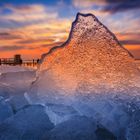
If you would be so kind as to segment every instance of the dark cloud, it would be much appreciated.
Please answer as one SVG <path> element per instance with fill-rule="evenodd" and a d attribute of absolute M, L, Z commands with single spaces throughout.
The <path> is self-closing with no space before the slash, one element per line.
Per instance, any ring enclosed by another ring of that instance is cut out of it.
<path fill-rule="evenodd" d="M 120 42 L 125 45 L 140 45 L 140 40 L 121 40 Z"/>
<path fill-rule="evenodd" d="M 0 46 L 0 51 L 13 51 L 25 49 L 25 47 L 23 46 Z"/>
<path fill-rule="evenodd" d="M 29 44 L 41 42 L 54 42 L 54 39 L 48 38 L 50 39 L 31 39 L 18 41 L 15 43 L 25 44 Z"/>
<path fill-rule="evenodd" d="M 121 33 L 115 34 L 119 37 L 117 38 L 120 38 L 120 42 L 125 45 L 140 45 L 140 33 L 139 32 L 137 33 L 132 32 L 128 33 Z"/>
<path fill-rule="evenodd" d="M 120 35 L 129 36 L 136 36 L 140 37 L 140 33 L 138 32 L 132 32 L 128 33 L 119 33 Z"/>
<path fill-rule="evenodd" d="M 118 38 L 123 45 L 132 45 L 130 46 L 135 45 L 139 45 L 140 47 L 140 33 L 139 32 L 135 33 L 136 32 L 130 32 L 126 33 L 116 33 L 117 38 Z"/>
<path fill-rule="evenodd" d="M 61 42 L 56 42 L 48 44 L 43 44 L 42 46 L 43 48 L 46 47 L 44 48 L 49 47 L 53 47 L 62 45 L 64 42 L 59 41 Z"/>
<path fill-rule="evenodd" d="M 140 50 L 136 49 L 138 50 L 134 49 L 136 50 L 131 50 L 131 52 L 133 55 L 134 57 L 135 55 L 135 59 L 139 59 L 140 61 Z"/>
<path fill-rule="evenodd" d="M 9 34 L 10 33 L 3 32 L 1 34 L 0 32 L 0 36 L 8 36 Z"/>
<path fill-rule="evenodd" d="M 6 32 L 0 32 L 0 40 L 4 40 L 15 39 L 20 39 L 22 38 L 18 35 L 14 35 Z"/>
<path fill-rule="evenodd" d="M 119 12 L 120 11 L 124 11 L 133 9 L 137 9 L 140 8 L 140 0 L 106 0 L 107 4 L 103 9 L 103 11 L 108 11 L 112 13 Z"/>

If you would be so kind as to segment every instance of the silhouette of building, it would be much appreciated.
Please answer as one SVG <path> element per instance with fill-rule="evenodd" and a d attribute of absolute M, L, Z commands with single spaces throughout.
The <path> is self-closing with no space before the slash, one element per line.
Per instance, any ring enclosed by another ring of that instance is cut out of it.
<path fill-rule="evenodd" d="M 23 64 L 22 63 L 21 55 L 17 54 L 15 55 L 14 56 L 14 63 L 15 65 L 19 64 Z"/>

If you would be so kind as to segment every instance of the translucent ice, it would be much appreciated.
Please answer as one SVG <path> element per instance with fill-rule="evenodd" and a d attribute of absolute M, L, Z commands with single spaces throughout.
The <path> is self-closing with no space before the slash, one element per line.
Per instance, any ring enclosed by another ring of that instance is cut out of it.
<path fill-rule="evenodd" d="M 69 96 L 73 96 L 93 94 L 110 93 L 120 93 L 128 90 L 134 88 L 139 90 L 140 86 L 140 73 L 137 67 L 134 62 L 134 60 L 131 55 L 127 50 L 123 48 L 113 33 L 112 33 L 101 23 L 98 20 L 94 15 L 90 14 L 85 15 L 79 13 L 76 18 L 72 25 L 71 31 L 68 40 L 61 46 L 55 47 L 50 50 L 51 51 L 44 56 L 38 72 L 38 77 L 36 81 L 32 86 L 31 93 L 38 94 L 42 101 L 47 100 L 51 101 L 55 99 L 59 101 L 64 97 Z M 130 94 L 138 94 L 138 91 L 135 90 L 135 92 Z"/>
<path fill-rule="evenodd" d="M 0 97 L 0 123 L 1 123 L 5 120 L 13 115 L 13 111 L 12 108 L 9 103 L 5 102 L 4 99 L 5 98 Z"/>
<path fill-rule="evenodd" d="M 71 111 L 67 112 L 62 116 L 58 113 L 65 113 L 62 111 L 58 112 L 64 107 L 59 107 L 60 104 L 62 104 L 70 109 L 69 107 L 73 108 L 77 113 L 78 115 L 90 117 L 93 120 L 100 123 L 112 133 L 120 140 L 124 139 L 124 137 L 131 136 L 132 138 L 134 133 L 129 133 L 130 130 L 134 131 L 136 127 L 131 127 L 131 124 L 134 124 L 132 120 L 133 113 L 137 110 L 140 110 L 140 72 L 138 68 L 134 62 L 132 55 L 125 49 L 123 47 L 116 38 L 114 34 L 109 31 L 94 15 L 90 14 L 83 15 L 79 13 L 76 18 L 72 25 L 71 31 L 68 39 L 62 46 L 58 46 L 51 49 L 49 53 L 45 54 L 42 58 L 41 64 L 38 71 L 36 81 L 32 85 L 30 91 L 28 92 L 28 96 L 33 103 L 42 103 L 46 105 L 51 104 L 55 104 L 55 107 L 49 107 L 48 115 L 51 120 L 57 123 L 61 123 L 66 120 L 64 116 L 72 114 Z M 140 131 L 137 131 L 137 136 Z"/>
<path fill-rule="evenodd" d="M 84 117 L 76 116 L 78 117 L 75 117 L 71 119 L 60 124 L 56 125 L 56 127 L 49 132 L 50 133 L 44 135 L 44 139 L 42 140 L 97 140 L 96 137 L 95 133 L 93 132 L 96 130 L 96 126 L 92 121 L 91 119 Z"/>
<path fill-rule="evenodd" d="M 0 139 L 3 140 L 40 140 L 43 134 L 53 128 L 53 124 L 50 121 L 46 113 L 45 114 L 45 109 L 43 106 L 39 105 L 33 105 L 31 106 L 26 106 L 26 107 L 22 109 L 13 116 L 4 121 L 0 126 Z"/>

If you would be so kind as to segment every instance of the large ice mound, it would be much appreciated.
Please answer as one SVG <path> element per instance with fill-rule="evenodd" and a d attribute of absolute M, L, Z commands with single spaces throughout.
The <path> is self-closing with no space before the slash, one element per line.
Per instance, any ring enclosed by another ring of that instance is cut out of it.
<path fill-rule="evenodd" d="M 38 72 L 38 77 L 36 81 L 32 87 L 31 92 L 36 93 L 44 100 L 49 100 L 53 99 L 63 98 L 63 96 L 73 96 L 84 95 L 92 93 L 93 94 L 98 94 L 112 92 L 112 94 L 118 92 L 116 93 L 126 92 L 133 88 L 137 91 L 131 94 L 137 94 L 140 87 L 140 72 L 134 62 L 134 60 L 129 52 L 125 49 L 124 49 L 116 38 L 114 34 L 109 31 L 94 15 L 90 14 L 85 15 L 78 13 L 75 21 L 73 22 L 70 34 L 68 40 L 61 46 L 55 47 L 50 50 L 51 51 L 44 56 Z"/>
<path fill-rule="evenodd" d="M 56 132 L 56 137 L 60 133 L 57 129 L 66 126 L 70 128 L 61 134 L 60 139 L 64 137 L 68 138 L 72 136 L 67 135 L 67 131 L 71 132 L 71 124 L 71 119 L 77 115 L 80 116 L 85 116 L 91 119 L 96 124 L 102 125 L 105 129 L 97 129 L 97 139 L 103 139 L 103 134 L 105 130 L 108 130 L 107 135 L 113 139 L 124 140 L 135 140 L 139 138 L 139 128 L 140 124 L 135 114 L 139 114 L 140 108 L 140 72 L 137 66 L 135 65 L 133 57 L 119 42 L 113 33 L 111 33 L 93 14 L 82 14 L 78 13 L 75 21 L 73 22 L 70 34 L 68 40 L 61 46 L 57 46 L 51 49 L 47 54 L 43 55 L 36 79 L 32 84 L 30 89 L 26 97 L 29 99 L 30 103 L 40 103 L 46 106 L 46 112 L 48 115 L 50 120 L 56 125 L 56 129 L 51 130 L 50 135 L 46 135 L 46 138 L 55 139 L 54 133 Z M 74 139 L 77 135 L 73 134 Z M 139 123 L 135 126 L 135 122 Z M 78 127 L 79 131 L 82 128 Z"/>

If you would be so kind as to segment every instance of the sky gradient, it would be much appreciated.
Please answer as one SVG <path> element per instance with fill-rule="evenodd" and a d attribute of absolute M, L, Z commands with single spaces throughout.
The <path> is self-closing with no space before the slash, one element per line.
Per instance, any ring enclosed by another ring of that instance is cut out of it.
<path fill-rule="evenodd" d="M 130 51 L 136 59 L 140 59 L 140 1 L 138 0 L 77 0 L 26 0 L 22 1 L 18 0 L 0 0 L 0 58 L 9 57 L 13 57 L 14 54 L 22 54 L 23 59 L 28 59 L 39 58 L 42 53 L 48 52 L 49 49 L 54 46 L 60 45 L 67 40 L 69 33 L 72 21 L 75 19 L 77 12 L 88 13 L 92 13 L 105 25 L 115 34 L 124 47 Z"/>

